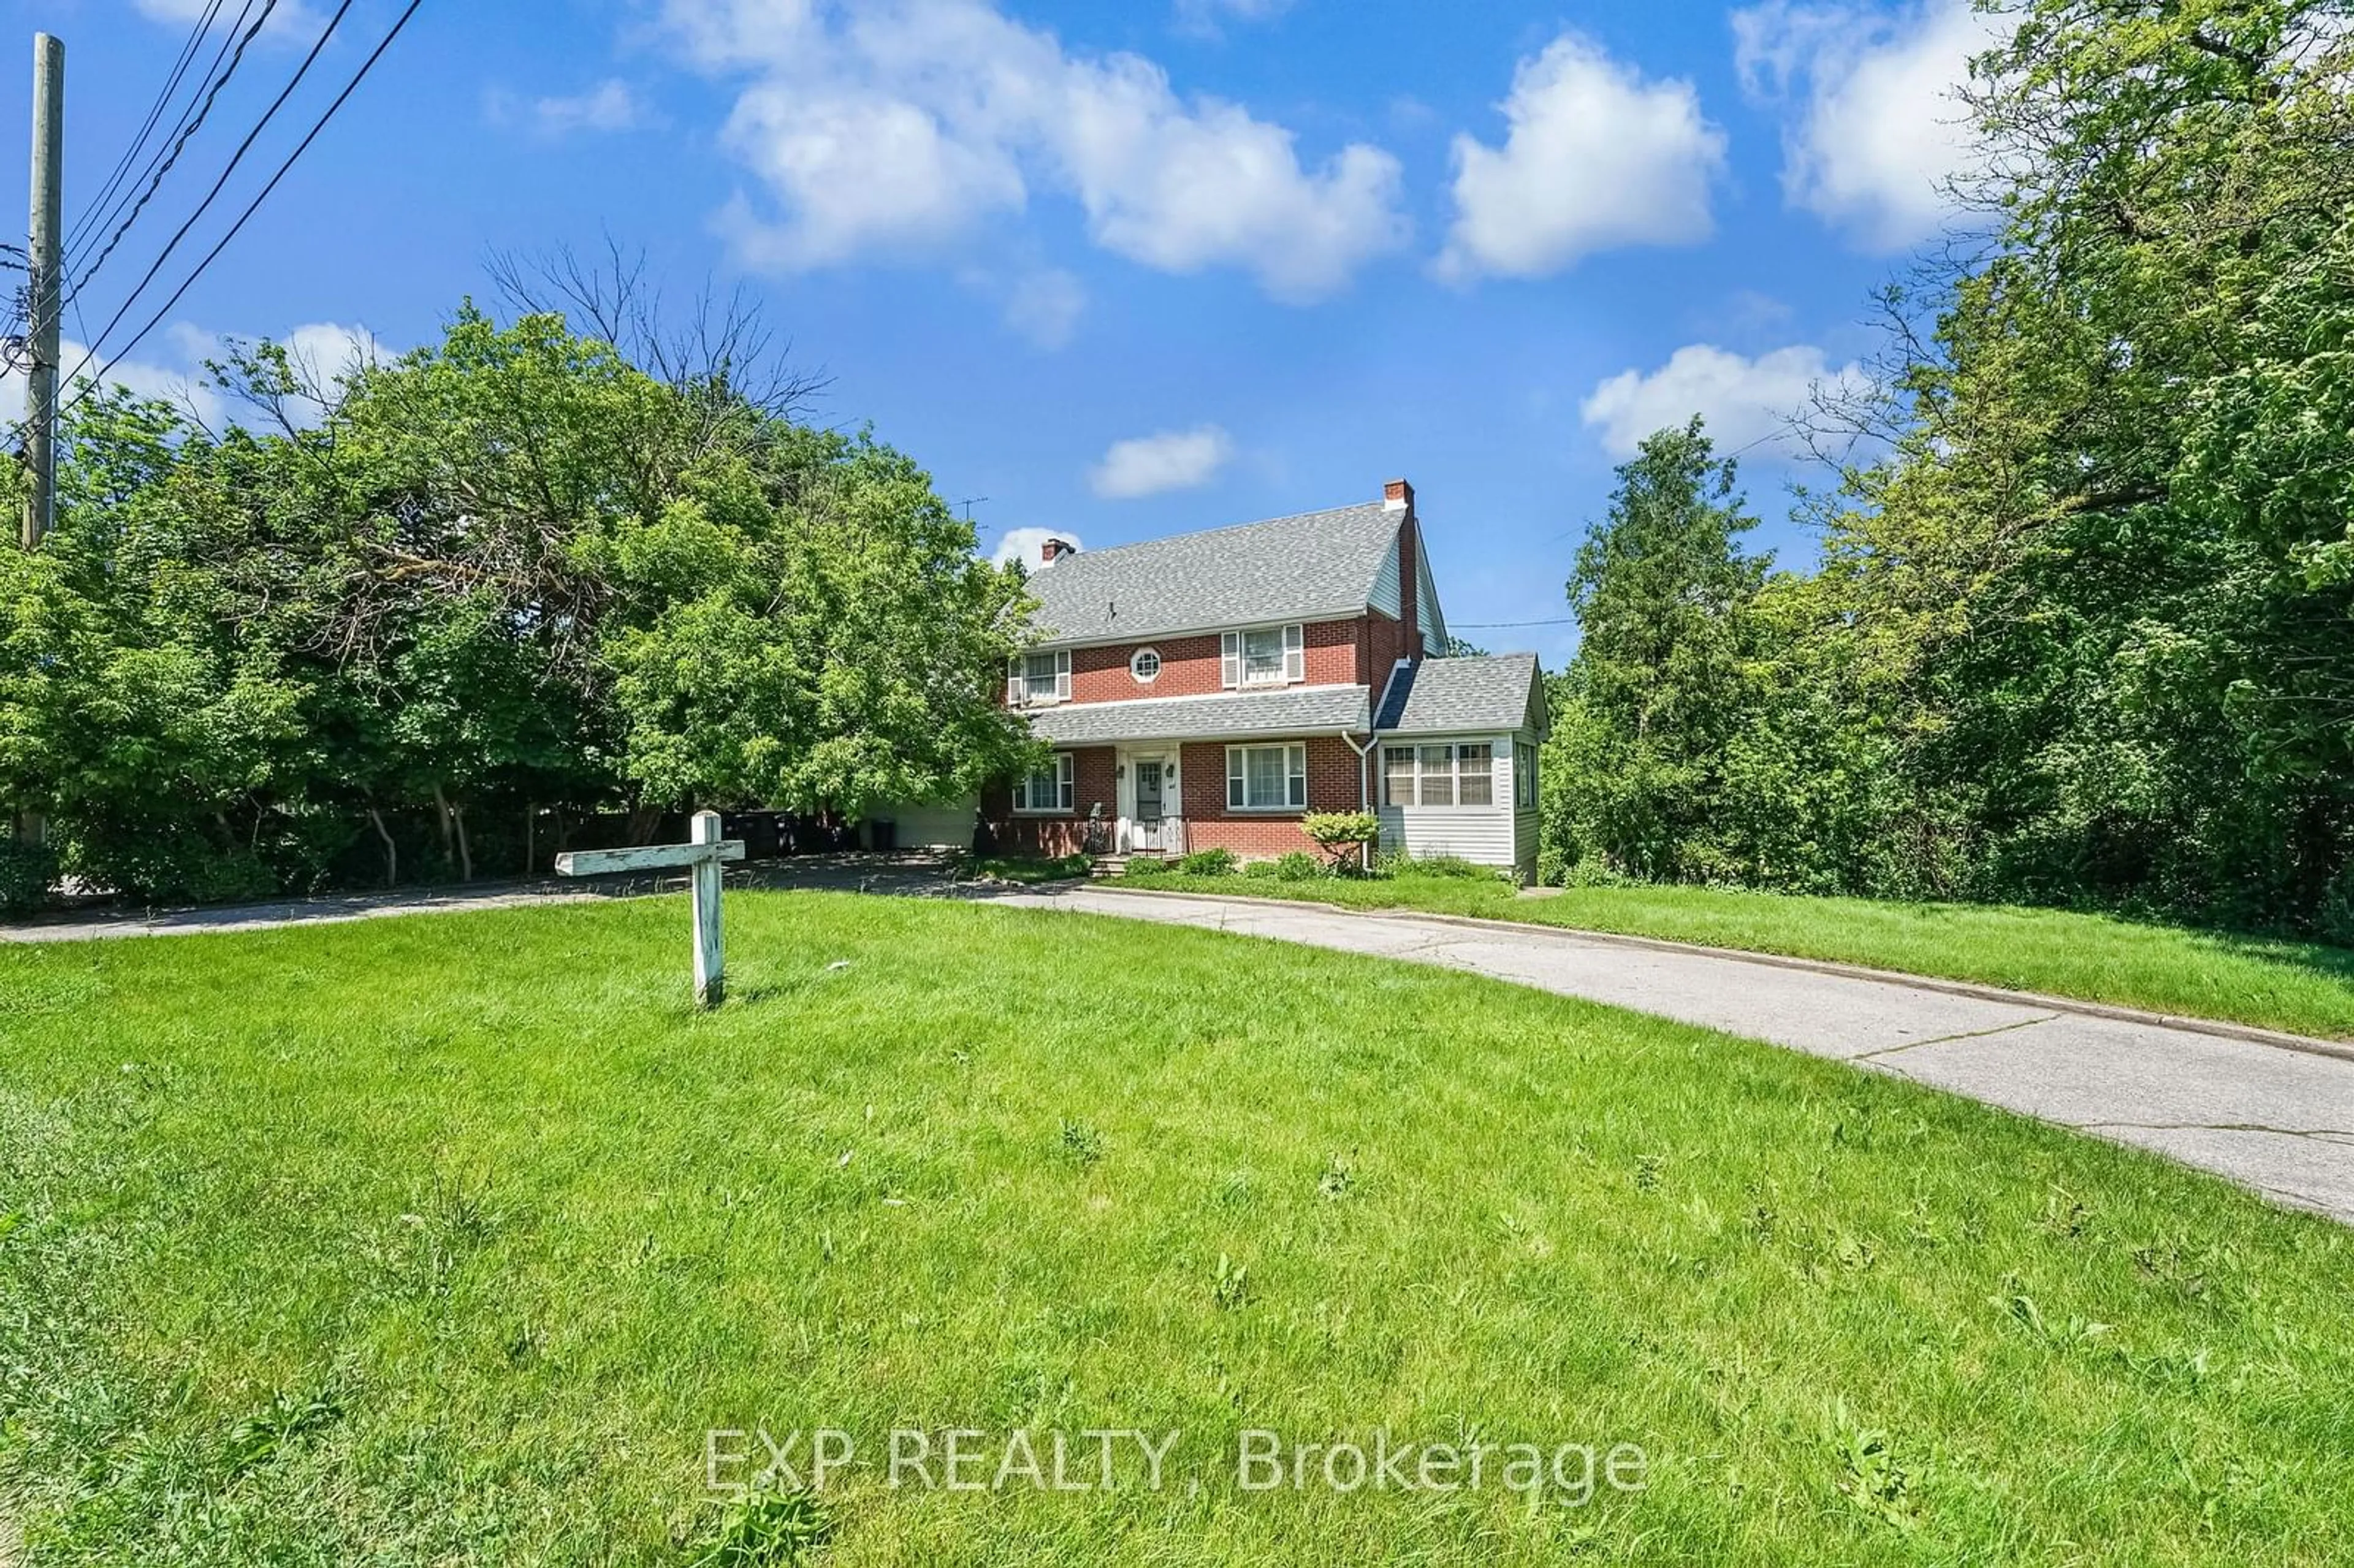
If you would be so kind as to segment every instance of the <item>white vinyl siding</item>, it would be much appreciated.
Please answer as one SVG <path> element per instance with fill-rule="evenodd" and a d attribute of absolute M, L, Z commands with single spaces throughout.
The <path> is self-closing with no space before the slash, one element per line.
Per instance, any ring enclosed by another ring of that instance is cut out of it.
<path fill-rule="evenodd" d="M 1393 537 L 1368 598 L 1371 607 L 1394 619 L 1400 615 L 1402 603 L 1402 577 L 1400 567 L 1398 539 Z"/>
<path fill-rule="evenodd" d="M 1009 675 L 1008 700 L 1010 705 L 1021 706 L 1069 700 L 1071 690 L 1071 656 L 1068 649 L 1017 655 L 1013 662 Z"/>
<path fill-rule="evenodd" d="M 1382 745 L 1379 816 L 1384 852 L 1426 858 L 1447 855 L 1528 874 L 1534 867 L 1536 813 L 1517 808 L 1521 758 L 1534 752 L 1524 733 L 1452 738 L 1384 740 Z"/>
<path fill-rule="evenodd" d="M 1233 688 L 1299 683 L 1305 680 L 1304 625 L 1296 623 L 1285 626 L 1225 632 L 1221 641 L 1221 682 L 1223 687 Z"/>
<path fill-rule="evenodd" d="M 1263 746 L 1234 746 L 1226 747 L 1226 804 L 1230 810 L 1304 810 L 1306 804 L 1306 747 L 1297 743 Z"/>
<path fill-rule="evenodd" d="M 1013 810 L 1021 814 L 1068 814 L 1074 810 L 1075 762 L 1073 753 L 1056 753 L 1046 767 L 1038 773 L 1015 781 L 1013 793 Z"/>

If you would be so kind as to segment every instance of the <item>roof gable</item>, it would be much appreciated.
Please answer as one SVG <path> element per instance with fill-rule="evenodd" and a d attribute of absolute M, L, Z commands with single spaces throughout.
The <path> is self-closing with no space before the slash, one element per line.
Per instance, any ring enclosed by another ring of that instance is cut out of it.
<path fill-rule="evenodd" d="M 1028 590 L 1041 602 L 1034 621 L 1045 645 L 1134 640 L 1237 626 L 1346 618 L 1364 612 L 1406 514 L 1377 502 L 1066 556 L 1031 575 Z"/>
<path fill-rule="evenodd" d="M 1373 725 L 1383 734 L 1431 734 L 1535 731 L 1542 736 L 1548 726 L 1536 656 L 1531 652 L 1429 659 L 1398 669 L 1384 695 Z"/>

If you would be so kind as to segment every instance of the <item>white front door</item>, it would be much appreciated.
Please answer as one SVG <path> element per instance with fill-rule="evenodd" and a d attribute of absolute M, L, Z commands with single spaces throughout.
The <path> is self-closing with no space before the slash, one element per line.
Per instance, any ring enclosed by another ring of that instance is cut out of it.
<path fill-rule="evenodd" d="M 1132 851 L 1172 852 L 1178 848 L 1177 805 L 1173 768 L 1168 756 L 1158 754 L 1131 755 L 1127 764 L 1129 805 L 1126 826 L 1126 848 Z"/>

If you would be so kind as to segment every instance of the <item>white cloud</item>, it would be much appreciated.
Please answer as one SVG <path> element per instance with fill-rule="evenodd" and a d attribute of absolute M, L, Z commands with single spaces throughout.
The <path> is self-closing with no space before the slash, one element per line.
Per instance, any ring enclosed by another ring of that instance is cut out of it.
<path fill-rule="evenodd" d="M 536 135 L 552 140 L 580 132 L 610 132 L 640 129 L 654 122 L 654 113 L 629 84 L 619 79 L 609 79 L 577 95 L 545 96 L 522 105 L 503 90 L 493 90 L 485 103 L 493 123 L 525 125 Z"/>
<path fill-rule="evenodd" d="M 275 41 L 294 35 L 313 35 L 323 26 L 323 19 L 312 8 L 297 0 L 281 0 L 266 21 L 260 37 Z M 134 0 L 135 7 L 143 16 L 166 24 L 196 25 L 215 8 L 206 0 Z M 211 25 L 225 27 L 234 25 L 238 17 L 224 9 L 217 13 Z"/>
<path fill-rule="evenodd" d="M 1204 425 L 1190 430 L 1163 432 L 1114 442 L 1089 475 L 1094 493 L 1107 499 L 1131 499 L 1202 485 L 1214 478 L 1233 455 L 1233 443 L 1227 432 L 1214 425 Z"/>
<path fill-rule="evenodd" d="M 358 369 L 383 363 L 394 357 L 365 326 L 348 326 L 332 322 L 300 325 L 281 339 L 291 359 L 324 387 Z"/>
<path fill-rule="evenodd" d="M 1059 539 L 1076 547 L 1083 544 L 1078 535 L 1068 531 L 1033 527 L 1011 529 L 1002 536 L 992 555 L 992 563 L 1002 567 L 1017 558 L 1028 568 L 1034 571 L 1043 565 L 1043 546 L 1049 538 Z"/>
<path fill-rule="evenodd" d="M 229 340 L 184 321 L 169 325 L 149 353 L 107 364 L 101 356 L 85 362 L 85 345 L 69 341 L 61 344 L 61 365 L 73 380 L 66 395 L 70 398 L 86 383 L 97 382 L 108 390 L 121 386 L 139 397 L 164 401 L 194 415 L 207 428 L 217 431 L 238 413 L 223 392 L 210 382 L 204 362 L 225 357 Z M 311 323 L 295 328 L 279 340 L 300 366 L 324 387 L 359 365 L 385 361 L 392 356 L 366 328 Z M 22 373 L 12 369 L 0 376 L 0 408 L 17 410 L 24 403 Z M 287 411 L 301 422 L 311 423 L 318 406 L 302 399 Z"/>
<path fill-rule="evenodd" d="M 1771 0 L 1734 15 L 1737 63 L 1746 90 L 1786 110 L 1783 186 L 1790 203 L 1822 217 L 1874 250 L 1896 251 L 1935 237 L 1956 218 L 1946 184 L 1982 166 L 1982 156 L 1956 93 L 1967 79 L 1968 58 L 1999 40 L 2003 19 L 1973 12 L 1969 0 L 1922 0 L 1897 16 L 1840 5 L 1807 5 Z"/>
<path fill-rule="evenodd" d="M 724 144 L 760 177 L 777 209 L 766 217 L 742 197 L 722 215 L 721 227 L 750 264 L 788 270 L 833 264 L 864 253 L 945 254 L 985 219 L 1023 209 L 1034 193 L 1076 199 L 1097 245 L 1164 271 L 1239 267 L 1278 297 L 1303 302 L 1336 291 L 1365 260 L 1405 242 L 1397 160 L 1370 144 L 1350 144 L 1315 166 L 1302 164 L 1290 132 L 1214 97 L 1180 98 L 1159 66 L 1130 53 L 1076 58 L 1049 34 L 1008 19 L 981 0 L 889 0 L 854 7 L 813 0 L 779 6 L 756 0 L 668 0 L 664 21 L 689 58 L 710 73 L 750 77 L 729 117 Z"/>
<path fill-rule="evenodd" d="M 1054 351 L 1068 344 L 1087 300 L 1080 281 L 1066 270 L 1047 268 L 1025 275 L 1015 281 L 1006 294 L 1003 309 L 1006 324 L 1039 348 Z"/>
<path fill-rule="evenodd" d="M 1294 0 L 1175 0 L 1174 17 L 1179 31 L 1214 39 L 1223 36 L 1223 23 L 1256 24 L 1269 21 L 1289 10 Z"/>
<path fill-rule="evenodd" d="M 1585 254 L 1620 246 L 1684 244 L 1705 239 L 1712 230 L 1709 187 L 1724 163 L 1726 135 L 1703 117 L 1695 88 L 1687 80 L 1649 81 L 1576 33 L 1564 33 L 1540 55 L 1519 62 L 1509 96 L 1500 106 L 1510 125 L 1502 146 L 1495 149 L 1463 132 L 1453 139 L 1455 220 L 1437 267 L 1442 276 L 1460 280 L 1482 273 L 1535 278 L 1561 270 Z"/>
<path fill-rule="evenodd" d="M 1704 343 L 1680 347 L 1662 366 L 1648 373 L 1629 369 L 1599 383 L 1580 406 L 1584 423 L 1599 430 L 1605 450 L 1615 459 L 1632 458 L 1644 440 L 1663 427 L 1681 427 L 1696 413 L 1702 416 L 1720 455 L 1763 445 L 1772 456 L 1797 456 L 1797 445 L 1787 430 L 1787 418 L 1801 408 L 1817 385 L 1858 391 L 1866 384 L 1865 373 L 1855 362 L 1833 368 L 1819 347 L 1791 345 L 1750 358 Z"/>

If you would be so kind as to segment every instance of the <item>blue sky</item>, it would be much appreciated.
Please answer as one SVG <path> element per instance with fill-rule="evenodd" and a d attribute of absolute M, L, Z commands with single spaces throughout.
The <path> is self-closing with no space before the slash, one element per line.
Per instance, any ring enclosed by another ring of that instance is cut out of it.
<path fill-rule="evenodd" d="M 1051 528 L 1095 546 L 1374 497 L 1387 476 L 1415 482 L 1449 617 L 1474 641 L 1564 656 L 1571 628 L 1475 624 L 1556 619 L 1576 537 L 1605 503 L 1614 464 L 1643 430 L 1701 411 L 1743 458 L 1765 545 L 1800 559 L 1812 546 L 1783 514 L 1796 467 L 1771 418 L 1873 349 L 1869 293 L 1946 224 L 1936 181 L 1962 165 L 1948 90 L 1981 31 L 1961 0 L 1710 5 L 1603 0 L 1565 8 L 1285 0 L 1143 0 L 1119 6 L 964 0 L 662 0 L 491 5 L 428 0 L 392 50 L 231 247 L 115 370 L 142 389 L 170 387 L 220 334 L 287 337 L 324 356 L 359 330 L 391 352 L 428 340 L 494 251 L 641 244 L 673 293 L 748 283 L 806 367 L 832 376 L 819 418 L 873 427 L 929 467 L 947 497 L 972 497 L 986 549 Z M 68 42 L 69 225 L 114 165 L 204 5 L 201 0 L 25 0 L 18 18 Z M 282 0 L 205 130 L 67 316 L 66 337 L 84 344 L 110 319 L 323 26 L 328 0 Z M 386 0 L 356 0 L 310 76 L 106 345 L 111 355 L 186 273 L 398 15 Z M 0 122 L 23 136 L 27 71 L 0 70 Z"/>

